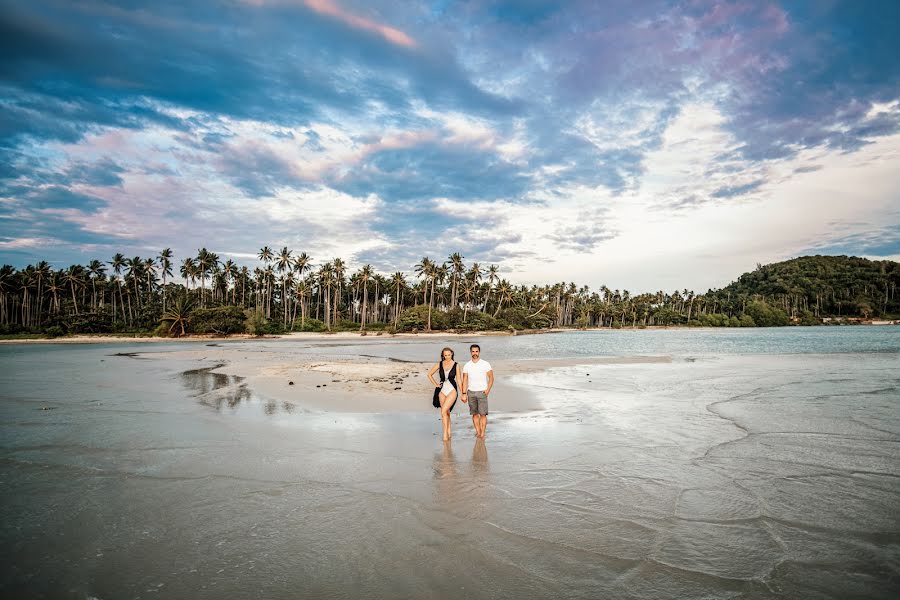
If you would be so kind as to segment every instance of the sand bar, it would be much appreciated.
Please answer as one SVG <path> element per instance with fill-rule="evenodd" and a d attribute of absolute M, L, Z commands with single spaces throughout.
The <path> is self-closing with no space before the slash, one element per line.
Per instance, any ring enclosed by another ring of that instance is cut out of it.
<path fill-rule="evenodd" d="M 429 361 L 413 362 L 387 358 L 353 355 L 342 357 L 288 354 L 273 350 L 255 350 L 249 353 L 247 345 L 238 344 L 225 346 L 148 354 L 148 358 L 162 357 L 216 364 L 215 372 L 242 378 L 241 383 L 263 397 L 283 403 L 287 402 L 309 410 L 362 413 L 433 412 L 430 401 L 433 388 L 427 378 L 427 372 L 434 363 Z M 516 376 L 556 367 L 671 362 L 668 356 L 639 356 L 540 360 L 491 360 L 497 380 L 491 398 L 491 410 L 506 412 L 525 412 L 542 408 L 539 396 L 534 391 L 515 383 Z M 453 411 L 460 411 L 462 404 L 458 402 Z"/>

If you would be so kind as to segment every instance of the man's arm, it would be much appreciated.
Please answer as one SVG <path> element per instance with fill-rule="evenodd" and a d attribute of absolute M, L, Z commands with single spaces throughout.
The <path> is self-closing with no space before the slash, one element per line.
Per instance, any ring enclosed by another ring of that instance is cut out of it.
<path fill-rule="evenodd" d="M 487 377 L 488 383 L 485 392 L 486 395 L 489 395 L 494 382 L 494 377 L 493 370 L 491 370 L 487 372 Z"/>
<path fill-rule="evenodd" d="M 467 403 L 468 376 L 468 374 L 463 370 L 461 381 L 461 399 L 463 403 Z"/>

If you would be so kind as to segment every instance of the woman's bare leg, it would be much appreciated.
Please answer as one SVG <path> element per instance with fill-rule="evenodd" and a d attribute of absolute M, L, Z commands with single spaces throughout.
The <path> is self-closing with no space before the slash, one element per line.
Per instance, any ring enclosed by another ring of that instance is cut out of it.
<path fill-rule="evenodd" d="M 451 434 L 451 424 L 450 411 L 456 400 L 456 392 L 452 391 L 449 395 L 440 394 L 439 397 L 440 406 L 443 431 L 443 440 L 446 441 L 450 440 Z"/>

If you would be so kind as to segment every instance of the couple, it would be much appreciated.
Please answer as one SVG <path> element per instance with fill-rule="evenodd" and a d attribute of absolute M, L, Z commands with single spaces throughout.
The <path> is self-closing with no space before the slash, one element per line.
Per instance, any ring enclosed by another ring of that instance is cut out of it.
<path fill-rule="evenodd" d="M 494 382 L 494 377 L 491 365 L 480 357 L 480 346 L 472 343 L 470 350 L 472 359 L 462 368 L 461 391 L 457 386 L 458 365 L 454 359 L 455 355 L 452 349 L 444 348 L 441 353 L 441 361 L 429 371 L 428 378 L 435 387 L 433 404 L 441 410 L 444 442 L 451 439 L 451 425 L 450 414 L 459 393 L 463 403 L 468 403 L 477 438 L 484 438 L 487 421 L 488 407 L 488 397 Z M 433 375 L 440 372 L 440 383 L 435 382 Z"/>

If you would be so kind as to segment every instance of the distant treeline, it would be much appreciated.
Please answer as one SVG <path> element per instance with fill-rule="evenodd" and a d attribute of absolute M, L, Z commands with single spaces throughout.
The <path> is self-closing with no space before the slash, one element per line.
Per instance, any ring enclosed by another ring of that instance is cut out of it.
<path fill-rule="evenodd" d="M 724 288 L 700 293 L 688 290 L 636 294 L 603 286 L 598 290 L 563 282 L 539 286 L 514 285 L 501 276 L 498 265 L 465 264 L 459 252 L 440 262 L 424 257 L 409 276 L 401 271 L 388 275 L 376 273 L 369 264 L 351 273 L 339 257 L 316 266 L 306 253 L 296 254 L 285 247 L 278 253 L 266 246 L 259 251 L 260 264 L 252 270 L 204 249 L 176 263 L 170 248 L 151 258 L 115 256 L 107 263 L 98 260 L 56 271 L 46 261 L 18 270 L 7 264 L 0 269 L 0 334 L 152 333 L 172 336 L 190 333 L 279 333 L 288 331 L 385 330 L 391 331 L 539 329 L 557 327 L 610 328 L 683 325 L 741 327 L 821 324 L 825 318 L 832 321 L 898 317 L 900 310 L 896 290 L 900 277 L 900 263 L 841 256 L 810 256 L 758 267 Z M 186 285 L 171 280 L 176 269 Z"/>

